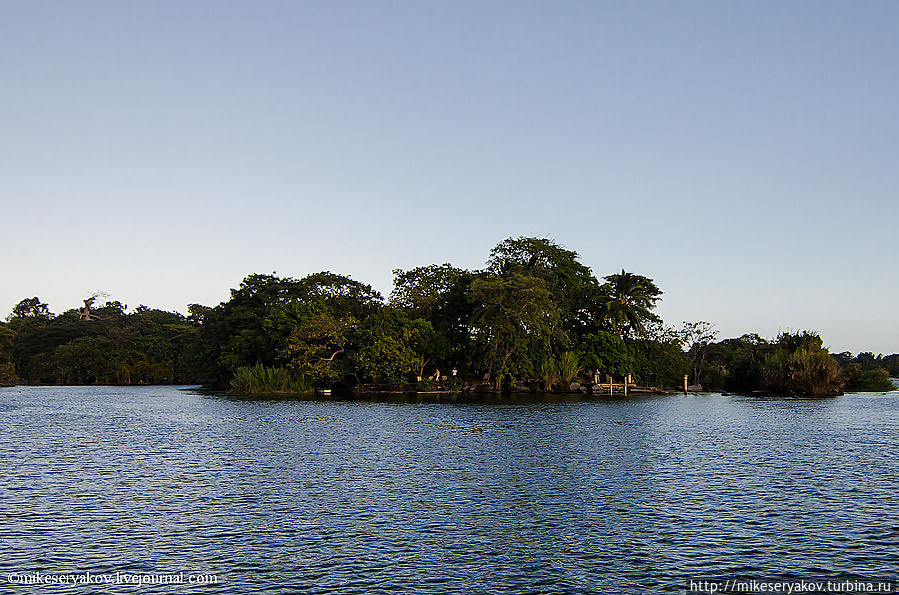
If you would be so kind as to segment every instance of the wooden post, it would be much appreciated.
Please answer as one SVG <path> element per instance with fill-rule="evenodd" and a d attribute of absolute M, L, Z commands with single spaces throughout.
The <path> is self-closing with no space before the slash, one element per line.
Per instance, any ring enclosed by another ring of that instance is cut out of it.
<path fill-rule="evenodd" d="M 628 387 L 629 375 L 626 375 L 624 379 L 624 396 L 627 397 L 628 391 Z"/>
<path fill-rule="evenodd" d="M 688 393 L 688 375 L 685 374 L 684 377 L 684 391 L 685 397 Z"/>
<path fill-rule="evenodd" d="M 611 381 L 611 379 L 609 379 L 609 384 L 610 396 L 614 395 L 613 394 L 613 384 Z"/>

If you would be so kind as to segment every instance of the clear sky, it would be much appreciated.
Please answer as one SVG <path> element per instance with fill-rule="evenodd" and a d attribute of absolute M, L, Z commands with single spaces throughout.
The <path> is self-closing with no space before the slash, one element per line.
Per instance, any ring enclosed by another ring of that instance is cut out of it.
<path fill-rule="evenodd" d="M 3 242 L 0 318 L 24 297 L 37 296 L 61 313 L 99 289 L 126 304 L 185 311 L 187 303 L 217 304 L 252 271 L 299 277 L 321 270 L 344 273 L 389 294 L 393 269 L 446 262 L 471 269 L 483 266 L 490 248 L 508 236 L 547 236 L 578 253 L 598 277 L 625 269 L 654 278 L 665 294 L 658 311 L 670 325 L 697 319 L 716 323 L 722 338 L 754 331 L 769 338 L 782 330 L 816 329 L 832 351 L 899 352 L 898 283 L 895 236 L 899 215 L 899 2 L 889 1 L 461 1 L 63 1 L 1 0 L 0 30 L 0 217 Z"/>

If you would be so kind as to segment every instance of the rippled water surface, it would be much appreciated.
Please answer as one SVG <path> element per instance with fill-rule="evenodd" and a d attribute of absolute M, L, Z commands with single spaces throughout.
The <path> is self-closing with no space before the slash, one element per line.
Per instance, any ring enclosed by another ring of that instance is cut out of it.
<path fill-rule="evenodd" d="M 211 573 L 220 581 L 213 587 L 142 586 L 139 592 L 303 593 L 629 593 L 679 592 L 689 575 L 777 575 L 795 577 L 848 573 L 894 576 L 899 554 L 899 394 L 862 393 L 824 400 L 791 400 L 701 395 L 570 402 L 507 402 L 500 405 L 236 400 L 170 387 L 17 387 L 0 390 L 0 455 L 4 464 L 0 504 L 0 592 L 95 593 L 95 587 L 17 586 L 7 580 L 8 572 Z M 107 592 L 138 592 L 132 587 Z"/>

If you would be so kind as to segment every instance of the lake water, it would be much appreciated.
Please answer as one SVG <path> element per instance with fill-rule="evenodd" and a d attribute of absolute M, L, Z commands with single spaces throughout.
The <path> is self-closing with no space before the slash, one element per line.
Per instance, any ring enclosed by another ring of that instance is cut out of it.
<path fill-rule="evenodd" d="M 683 592 L 687 576 L 777 576 L 803 578 L 845 574 L 890 577 L 899 569 L 899 394 L 863 393 L 822 400 L 770 399 L 709 395 L 490 404 L 454 404 L 236 400 L 172 387 L 18 387 L 0 389 L 0 453 L 3 475 L 0 504 L 0 593 L 174 592 L 223 593 L 627 593 Z M 10 573 L 85 574 L 215 574 L 214 586 L 22 586 L 10 581 Z"/>

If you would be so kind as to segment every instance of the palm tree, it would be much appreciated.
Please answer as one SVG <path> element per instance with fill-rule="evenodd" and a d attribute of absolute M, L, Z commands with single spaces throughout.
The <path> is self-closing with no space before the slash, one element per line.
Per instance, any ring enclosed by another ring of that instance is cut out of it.
<path fill-rule="evenodd" d="M 644 322 L 659 321 L 659 317 L 651 312 L 663 292 L 654 284 L 653 280 L 644 276 L 626 272 L 622 269 L 621 274 L 613 274 L 605 277 L 606 283 L 601 286 L 604 301 L 602 319 L 608 321 L 614 331 L 622 337 L 630 335 L 634 330 L 641 334 L 645 332 Z"/>

